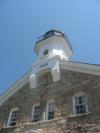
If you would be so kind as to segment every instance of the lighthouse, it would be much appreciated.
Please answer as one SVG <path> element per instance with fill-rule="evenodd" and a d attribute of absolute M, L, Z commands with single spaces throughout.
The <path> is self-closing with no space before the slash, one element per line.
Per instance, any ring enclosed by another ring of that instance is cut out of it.
<path fill-rule="evenodd" d="M 73 51 L 72 52 L 72 47 L 69 41 L 67 36 L 63 32 L 56 30 L 50 30 L 43 35 L 38 38 L 37 39 L 35 44 L 34 51 L 36 53 L 37 57 L 37 59 L 35 63 L 33 64 L 32 69 L 29 80 L 30 82 L 30 88 L 34 88 L 40 85 L 48 85 L 50 83 L 56 82 L 60 80 L 60 75 L 59 60 L 64 60 L 69 61 L 72 55 Z"/>

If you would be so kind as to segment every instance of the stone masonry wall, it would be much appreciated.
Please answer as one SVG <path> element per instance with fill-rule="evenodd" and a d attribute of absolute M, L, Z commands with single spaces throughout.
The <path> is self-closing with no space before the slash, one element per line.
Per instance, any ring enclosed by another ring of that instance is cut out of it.
<path fill-rule="evenodd" d="M 5 127 L 7 123 L 9 115 L 11 109 L 15 107 L 19 107 L 19 113 L 17 121 L 17 130 L 19 125 L 20 128 L 20 124 L 27 123 L 31 123 L 31 118 L 32 108 L 35 103 L 41 103 L 41 105 L 46 104 L 47 101 L 53 99 L 55 100 L 55 118 L 60 117 L 63 115 L 63 117 L 67 124 L 66 127 L 70 133 L 73 128 L 73 133 L 75 129 L 78 133 L 79 128 L 81 133 L 83 130 L 81 132 L 82 126 L 82 125 L 86 126 L 86 124 L 89 125 L 97 125 L 96 128 L 97 128 L 100 122 L 100 77 L 98 76 L 78 72 L 63 70 L 61 70 L 61 80 L 57 82 L 50 84 L 46 86 L 41 86 L 34 89 L 30 89 L 29 84 L 27 84 L 24 86 L 16 93 L 0 106 L 0 123 Z M 73 115 L 73 102 L 72 98 L 74 94 L 79 92 L 83 92 L 87 94 L 88 101 L 89 113 L 87 114 L 82 115 L 78 116 L 79 117 Z M 23 132 L 25 132 L 25 130 L 28 130 L 33 128 L 34 130 L 39 128 L 40 129 L 46 129 L 43 132 L 49 131 L 47 128 L 50 128 L 50 132 L 52 127 L 54 133 L 57 131 L 58 133 L 57 129 L 61 132 L 59 128 L 56 127 L 59 123 L 60 122 L 56 122 L 56 126 L 54 128 L 53 125 L 49 127 L 48 123 L 46 127 L 42 126 L 39 127 L 33 124 L 31 126 L 27 125 L 28 126 L 22 126 L 24 127 Z M 13 133 L 16 128 L 14 126 L 13 128 L 2 128 L 1 133 Z M 61 129 L 63 131 L 62 126 Z"/>

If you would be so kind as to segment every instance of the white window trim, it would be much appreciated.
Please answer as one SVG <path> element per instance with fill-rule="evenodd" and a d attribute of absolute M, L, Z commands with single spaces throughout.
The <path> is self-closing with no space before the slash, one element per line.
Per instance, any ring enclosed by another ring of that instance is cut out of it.
<path fill-rule="evenodd" d="M 36 106 L 40 106 L 40 103 L 37 103 L 33 105 L 31 117 L 31 122 L 32 122 L 34 115 L 35 108 Z"/>
<path fill-rule="evenodd" d="M 55 105 L 55 100 L 50 100 L 47 102 L 46 109 L 46 120 L 48 120 L 48 111 L 49 103 L 54 103 Z"/>
<path fill-rule="evenodd" d="M 9 126 L 11 120 L 11 116 L 13 111 L 18 111 L 20 109 L 18 107 L 11 109 L 8 119 L 7 126 L 7 127 L 11 127 L 13 126 Z"/>
<path fill-rule="evenodd" d="M 86 97 L 86 106 L 85 104 L 86 109 L 86 113 L 88 113 L 89 112 L 88 107 L 87 95 L 85 93 L 81 92 L 74 94 L 73 99 L 73 114 L 75 115 L 79 115 L 81 114 L 77 114 L 75 108 L 75 97 L 81 96 L 85 95 Z"/>

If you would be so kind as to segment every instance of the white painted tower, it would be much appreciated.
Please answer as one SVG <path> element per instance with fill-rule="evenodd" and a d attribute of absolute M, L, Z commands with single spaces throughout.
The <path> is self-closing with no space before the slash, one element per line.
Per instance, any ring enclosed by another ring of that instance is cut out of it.
<path fill-rule="evenodd" d="M 59 64 L 59 60 L 64 60 L 68 61 L 71 58 L 72 54 L 72 48 L 70 43 L 66 35 L 63 33 L 57 30 L 51 30 L 49 31 L 42 36 L 38 38 L 35 44 L 35 46 L 34 50 L 37 55 L 37 59 L 36 63 L 34 63 L 30 77 L 30 87 L 33 88 L 37 87 L 39 84 L 39 78 L 46 74 L 47 73 L 51 73 L 52 81 L 54 82 L 60 80 L 60 75 Z M 46 83 L 47 77 L 43 80 L 45 80 Z"/>

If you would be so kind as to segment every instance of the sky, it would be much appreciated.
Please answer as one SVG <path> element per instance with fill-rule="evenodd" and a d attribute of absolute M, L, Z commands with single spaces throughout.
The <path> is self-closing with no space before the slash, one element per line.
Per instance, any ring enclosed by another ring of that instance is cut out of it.
<path fill-rule="evenodd" d="M 100 64 L 100 8 L 100 0 L 0 0 L 0 94 L 1 94 L 7 90 L 14 83 L 22 77 L 25 73 L 31 69 L 32 65 L 36 59 L 36 54 L 35 54 L 33 49 L 35 44 L 36 38 L 42 35 L 49 30 L 54 29 L 62 30 L 61 31 L 66 33 L 73 47 L 73 51 L 74 51 L 72 59 L 72 61 L 84 62 L 87 63 L 96 64 Z"/>

